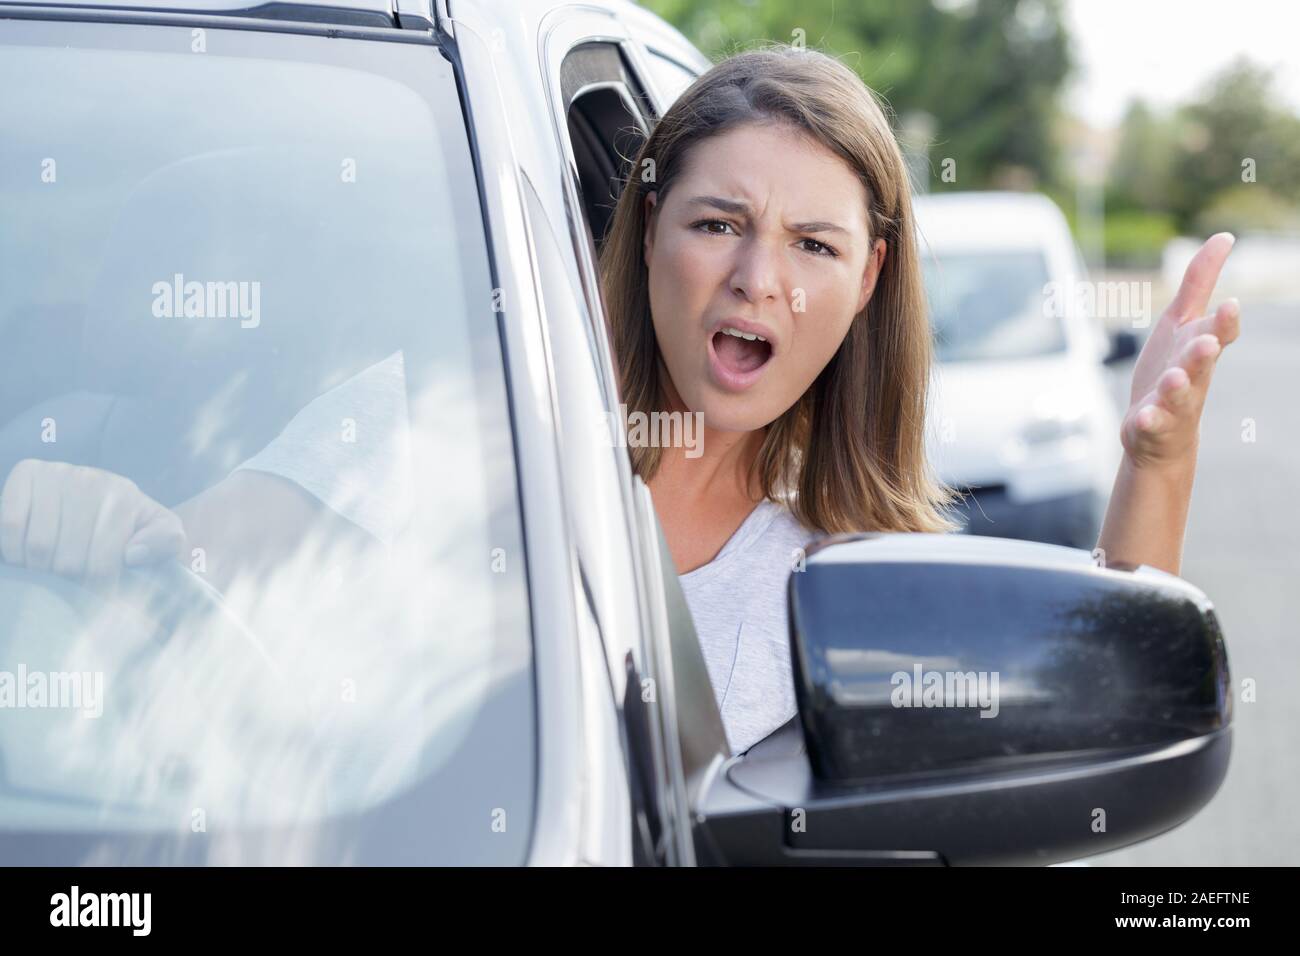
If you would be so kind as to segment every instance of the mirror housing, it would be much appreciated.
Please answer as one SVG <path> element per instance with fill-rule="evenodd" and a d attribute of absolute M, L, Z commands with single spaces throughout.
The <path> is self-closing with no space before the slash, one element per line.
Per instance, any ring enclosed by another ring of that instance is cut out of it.
<path fill-rule="evenodd" d="M 799 720 L 729 763 L 714 791 L 708 846 L 728 862 L 1047 864 L 1113 850 L 1163 832 L 1192 816 L 1214 795 L 1226 772 L 1230 750 L 1231 699 L 1226 648 L 1213 608 L 1203 593 L 1180 578 L 1146 567 L 1098 567 L 1087 551 L 1006 539 L 933 534 L 873 534 L 831 538 L 813 547 L 789 581 L 792 657 Z"/>

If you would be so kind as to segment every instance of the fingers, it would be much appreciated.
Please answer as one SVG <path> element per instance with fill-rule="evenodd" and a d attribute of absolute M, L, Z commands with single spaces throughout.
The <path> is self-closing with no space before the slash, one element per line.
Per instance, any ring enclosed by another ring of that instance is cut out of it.
<path fill-rule="evenodd" d="M 1157 386 L 1135 403 L 1138 411 L 1132 418 L 1133 428 L 1139 437 L 1158 434 L 1173 427 L 1190 392 L 1189 381 L 1185 371 L 1178 366 L 1167 370 L 1157 382 Z"/>
<path fill-rule="evenodd" d="M 1240 304 L 1236 298 L 1230 298 L 1220 305 L 1214 314 L 1186 321 L 1179 330 L 1180 334 L 1200 335 L 1209 333 L 1215 335 L 1224 347 L 1237 339 L 1240 331 Z"/>
<path fill-rule="evenodd" d="M 116 583 L 124 564 L 142 564 L 180 555 L 187 541 L 180 517 L 147 496 L 125 477 L 98 469 L 29 459 L 13 467 L 0 494 L 0 553 L 6 562 L 82 580 L 95 585 Z"/>
<path fill-rule="evenodd" d="M 64 515 L 65 482 L 76 469 L 65 464 L 27 458 L 12 468 L 0 496 L 0 549 L 6 562 L 43 571 L 56 570 L 60 573 L 78 573 L 78 564 L 74 555 L 77 538 L 87 539 L 91 527 L 77 515 Z"/>
<path fill-rule="evenodd" d="M 1156 404 L 1147 404 L 1140 409 L 1134 420 L 1136 429 L 1142 436 L 1152 436 L 1172 430 L 1176 423 L 1176 416 L 1168 410 Z"/>
<path fill-rule="evenodd" d="M 85 574 L 87 557 L 99 512 L 103 509 L 103 503 L 98 499 L 89 469 L 75 468 L 59 475 L 62 480 L 60 489 L 44 489 L 43 497 L 53 498 L 59 509 L 59 533 L 51 564 L 51 570 L 65 577 L 80 578 Z"/>
<path fill-rule="evenodd" d="M 11 470 L 0 493 L 0 554 L 6 563 L 24 565 L 25 540 L 32 495 L 32 480 L 33 472 L 28 461 L 21 461 Z"/>
<path fill-rule="evenodd" d="M 137 528 L 126 543 L 122 558 L 126 565 L 133 567 L 156 562 L 169 558 L 179 557 L 186 541 L 183 525 L 176 514 L 146 498 L 151 506 L 137 522 Z"/>
<path fill-rule="evenodd" d="M 1179 366 L 1166 370 L 1157 382 L 1157 396 L 1161 405 L 1170 411 L 1179 412 L 1192 406 L 1194 394 L 1189 374 L 1183 367 Z"/>
<path fill-rule="evenodd" d="M 1205 242 L 1193 257 L 1186 270 L 1180 287 L 1169 307 L 1168 313 L 1174 316 L 1180 322 L 1190 316 L 1199 316 L 1206 312 L 1214 288 L 1224 264 L 1235 242 L 1235 237 L 1229 232 L 1214 234 Z"/>
<path fill-rule="evenodd" d="M 127 541 L 133 532 L 135 521 L 134 515 L 125 508 L 105 506 L 100 508 L 87 551 L 84 574 L 88 583 L 103 587 L 115 586 L 123 568 L 123 542 Z"/>
<path fill-rule="evenodd" d="M 1179 358 L 1179 366 L 1186 371 L 1193 388 L 1202 389 L 1206 387 L 1217 357 L 1223 349 L 1216 335 L 1204 334 L 1195 337 L 1185 346 Z"/>
<path fill-rule="evenodd" d="M 24 543 L 22 563 L 35 570 L 51 571 L 61 524 L 61 495 L 52 491 L 42 480 L 45 476 L 43 472 L 33 478 L 33 490 L 29 510 L 26 535 Z"/>
<path fill-rule="evenodd" d="M 1156 388 L 1142 399 L 1141 405 L 1158 405 L 1166 410 L 1177 413 L 1195 408 L 1198 395 L 1203 395 L 1209 376 L 1221 347 L 1216 337 L 1210 334 L 1204 334 L 1196 337 L 1185 346 L 1179 358 L 1179 364 L 1166 369 L 1157 381 Z"/>
<path fill-rule="evenodd" d="M 1208 385 L 1208 379 L 1221 348 L 1218 339 L 1209 333 L 1196 337 L 1184 347 L 1179 364 L 1166 370 L 1157 381 L 1156 387 L 1138 402 L 1138 411 L 1132 420 L 1136 438 L 1149 438 L 1175 430 L 1181 421 L 1199 417 L 1199 406 L 1203 401 Z"/>
<path fill-rule="evenodd" d="M 1158 344 L 1153 364 L 1171 364 L 1152 382 L 1149 374 L 1133 382 L 1135 398 L 1123 425 L 1122 438 L 1126 451 L 1140 461 L 1158 462 L 1184 460 L 1189 452 L 1194 456 L 1199 433 L 1199 421 L 1215 364 L 1224 347 L 1236 340 L 1240 332 L 1240 305 L 1235 298 L 1223 302 L 1212 315 L 1204 315 L 1216 281 L 1234 241 L 1230 234 L 1220 233 L 1207 240 L 1189 266 L 1178 293 L 1146 347 Z M 1151 389 L 1137 400 L 1138 388 Z M 1156 344 L 1156 334 L 1164 337 Z"/>

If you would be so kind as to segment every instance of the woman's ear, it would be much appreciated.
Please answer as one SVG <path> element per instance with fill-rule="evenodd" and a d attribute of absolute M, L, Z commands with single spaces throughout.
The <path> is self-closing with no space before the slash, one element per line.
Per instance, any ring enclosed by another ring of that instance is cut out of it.
<path fill-rule="evenodd" d="M 865 308 L 873 293 L 881 272 L 887 251 L 886 241 L 882 238 L 878 238 L 873 245 L 864 270 L 860 298 L 855 314 Z"/>
<path fill-rule="evenodd" d="M 643 239 L 643 253 L 645 264 L 649 267 L 653 246 L 654 221 L 653 213 L 657 203 L 657 191 L 649 191 L 643 199 L 643 217 L 645 228 Z"/>

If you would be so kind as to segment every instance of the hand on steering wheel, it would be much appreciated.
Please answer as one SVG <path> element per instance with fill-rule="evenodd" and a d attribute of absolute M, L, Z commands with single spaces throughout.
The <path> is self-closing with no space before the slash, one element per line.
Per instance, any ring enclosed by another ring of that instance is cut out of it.
<path fill-rule="evenodd" d="M 141 608 L 147 607 L 158 621 L 158 632 L 164 639 L 177 631 L 183 621 L 203 617 L 219 621 L 224 629 L 234 631 L 254 650 L 265 667 L 281 678 L 274 661 L 256 636 L 222 598 L 220 593 L 176 561 L 188 557 L 188 541 L 183 524 L 176 514 L 146 495 L 130 479 L 102 469 L 27 458 L 13 467 L 0 491 L 0 556 L 8 566 L 59 577 L 94 592 L 129 592 Z M 55 586 L 67 598 L 67 586 Z M 81 594 L 73 602 L 85 608 Z"/>

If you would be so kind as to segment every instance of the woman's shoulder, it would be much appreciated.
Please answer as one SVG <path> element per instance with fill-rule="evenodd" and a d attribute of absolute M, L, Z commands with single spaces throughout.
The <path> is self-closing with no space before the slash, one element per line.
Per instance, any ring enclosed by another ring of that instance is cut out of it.
<path fill-rule="evenodd" d="M 766 529 L 764 535 L 770 542 L 802 547 L 827 536 L 826 533 L 803 524 L 796 515 L 789 501 L 782 499 L 766 499 L 761 506 L 769 509 L 772 515 L 771 520 Z"/>

